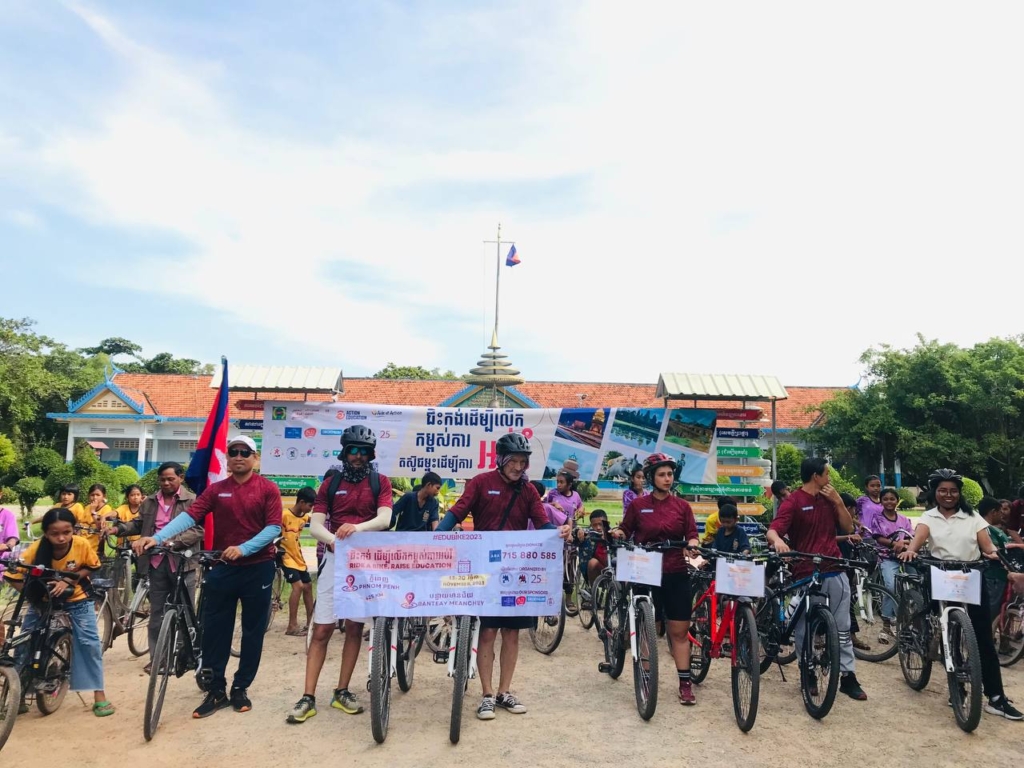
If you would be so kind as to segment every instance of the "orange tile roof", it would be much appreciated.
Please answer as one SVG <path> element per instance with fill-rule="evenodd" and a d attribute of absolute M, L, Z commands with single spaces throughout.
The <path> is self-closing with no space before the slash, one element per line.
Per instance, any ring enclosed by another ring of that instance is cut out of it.
<path fill-rule="evenodd" d="M 207 417 L 216 391 L 210 388 L 211 376 L 120 373 L 114 382 L 130 396 L 144 403 L 146 412 L 171 417 Z M 515 389 L 545 408 L 580 407 L 579 394 L 586 394 L 585 406 L 660 408 L 664 403 L 655 397 L 656 384 L 574 382 L 527 382 Z M 467 385 L 459 380 L 395 380 L 364 378 L 344 379 L 344 393 L 338 401 L 390 405 L 435 406 L 463 390 Z M 779 430 L 809 427 L 820 413 L 818 406 L 844 388 L 836 387 L 801 387 L 789 386 L 789 399 L 777 402 L 777 419 Z M 230 392 L 230 418 L 258 418 L 258 413 L 238 410 L 237 401 L 254 399 L 253 392 Z M 256 399 L 295 401 L 304 400 L 302 394 L 270 393 L 260 396 Z M 716 408 L 740 408 L 744 403 L 697 401 L 697 407 Z M 319 402 L 331 401 L 330 394 L 310 394 L 306 400 Z M 768 403 L 749 403 L 750 407 L 764 407 L 766 419 L 771 417 Z M 681 407 L 692 407 L 694 401 L 675 401 Z"/>

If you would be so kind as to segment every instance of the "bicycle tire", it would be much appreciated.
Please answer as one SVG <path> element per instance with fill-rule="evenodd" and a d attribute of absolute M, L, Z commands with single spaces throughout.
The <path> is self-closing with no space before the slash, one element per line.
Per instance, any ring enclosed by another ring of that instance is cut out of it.
<path fill-rule="evenodd" d="M 110 598 L 108 594 L 104 599 L 96 614 L 97 624 L 102 652 L 104 653 L 112 646 L 113 640 L 113 630 L 114 622 L 113 609 L 110 603 Z"/>
<path fill-rule="evenodd" d="M 413 685 L 414 679 L 416 657 L 418 653 L 418 648 L 423 644 L 423 634 L 417 632 L 414 619 L 403 619 L 398 619 L 398 627 L 397 631 L 399 646 L 397 650 L 396 674 L 400 690 L 404 693 L 409 691 Z"/>
<path fill-rule="evenodd" d="M 154 650 L 144 712 L 144 736 L 146 741 L 151 741 L 158 727 L 168 680 L 175 670 L 177 662 L 178 617 L 176 608 L 168 608 L 164 614 L 158 639 Z"/>
<path fill-rule="evenodd" d="M 700 684 L 705 680 L 708 674 L 712 660 L 710 655 L 711 645 L 711 633 L 709 604 L 707 600 L 702 600 L 693 609 L 691 617 L 690 632 L 692 636 L 690 652 L 690 665 L 691 679 L 694 684 Z"/>
<path fill-rule="evenodd" d="M 957 724 L 964 731 L 970 733 L 976 729 L 980 721 L 982 710 L 982 677 L 980 655 L 974 630 L 967 613 L 961 608 L 952 608 L 948 616 L 948 639 L 950 643 L 950 651 L 956 671 L 947 673 L 947 682 L 952 706 Z M 965 692 L 963 688 L 965 683 L 970 686 L 970 692 Z M 966 661 L 963 657 L 966 652 Z"/>
<path fill-rule="evenodd" d="M 885 599 L 890 599 L 896 606 L 896 598 L 894 593 L 882 584 L 866 581 L 863 587 L 863 599 L 859 600 L 855 608 L 860 629 L 858 636 L 861 641 L 872 643 L 871 649 L 859 649 L 854 644 L 853 651 L 857 659 L 874 663 L 885 661 L 893 657 L 898 650 L 895 636 L 883 634 L 882 606 Z M 877 644 L 873 643 L 870 637 L 877 637 Z M 886 644 L 881 641 L 884 635 L 887 640 Z"/>
<path fill-rule="evenodd" d="M 457 624 L 455 630 L 457 637 L 453 675 L 453 693 L 449 736 L 451 744 L 456 744 L 460 741 L 462 715 L 464 699 L 468 684 L 471 624 L 471 617 L 465 616 L 459 616 L 456 620 Z"/>
<path fill-rule="evenodd" d="M 137 657 L 141 657 L 149 652 L 149 640 L 148 627 L 151 610 L 149 598 L 149 591 L 147 587 L 141 586 L 142 596 L 138 598 L 138 607 L 135 612 L 131 612 L 128 619 L 127 640 L 130 652 Z"/>
<path fill-rule="evenodd" d="M 739 603 L 733 620 L 735 639 L 732 650 L 732 693 L 734 712 L 739 729 L 746 734 L 753 726 L 757 715 L 759 700 L 760 666 L 758 655 L 759 639 L 754 611 L 750 604 Z M 744 692 L 744 676 L 749 683 Z"/>
<path fill-rule="evenodd" d="M 778 642 L 781 629 L 778 619 L 779 613 L 779 600 L 762 598 L 759 602 L 759 607 L 756 613 L 756 619 L 759 638 L 759 670 L 760 674 L 766 673 L 777 658 L 779 646 Z"/>
<path fill-rule="evenodd" d="M 378 617 L 374 620 L 372 637 L 373 647 L 370 652 L 370 676 L 369 685 L 371 730 L 374 739 L 379 745 L 386 740 L 390 715 L 390 698 L 391 686 L 389 661 L 390 657 L 390 620 L 384 617 Z"/>
<path fill-rule="evenodd" d="M 556 615 L 537 617 L 529 630 L 531 640 L 536 650 L 542 654 L 549 655 L 555 651 L 559 645 L 564 633 L 567 611 L 564 598 Z"/>
<path fill-rule="evenodd" d="M 1000 665 L 1006 667 L 1016 664 L 1024 655 L 1024 606 L 1019 602 L 1013 602 L 1007 605 L 997 620 L 994 635 L 994 641 Z"/>
<path fill-rule="evenodd" d="M 656 711 L 658 696 L 658 642 L 652 603 L 647 600 L 641 600 L 637 605 L 635 643 L 636 641 L 638 656 L 633 661 L 634 689 L 638 713 L 643 720 L 650 720 Z M 646 661 L 647 667 L 645 676 L 644 664 Z"/>
<path fill-rule="evenodd" d="M 837 625 L 834 618 L 827 608 L 822 605 L 812 605 L 806 623 L 800 668 L 801 694 L 808 714 L 815 719 L 822 719 L 829 713 L 835 701 L 840 674 L 839 642 Z M 828 665 L 827 681 L 824 685 L 824 694 L 822 695 L 822 677 L 821 673 L 824 663 L 817 660 L 816 650 L 823 651 L 822 657 Z M 812 693 L 812 682 L 817 690 L 817 696 Z M 810 675 L 811 668 L 815 671 L 813 681 Z"/>
<path fill-rule="evenodd" d="M 930 679 L 932 664 L 928 650 L 930 643 L 928 618 L 920 613 L 926 605 L 923 595 L 917 589 L 906 589 L 903 594 L 897 608 L 897 646 L 901 670 L 908 686 L 914 690 L 924 690 Z"/>
<path fill-rule="evenodd" d="M 49 682 L 55 678 L 59 681 L 55 690 L 49 693 L 38 691 L 35 698 L 37 708 L 42 715 L 50 715 L 58 710 L 67 694 L 69 687 L 70 670 L 73 659 L 72 637 L 69 630 L 63 630 L 50 637 L 45 653 L 45 663 L 43 667 L 43 678 Z"/>
<path fill-rule="evenodd" d="M 19 675 L 15 667 L 11 666 L 0 666 L 0 750 L 5 745 L 13 729 L 18 712 L 21 698 L 21 683 Z"/>
<path fill-rule="evenodd" d="M 572 547 L 571 553 L 565 557 L 564 572 L 572 578 L 564 580 L 570 589 L 565 593 L 564 603 L 565 614 L 570 617 L 574 617 L 578 616 L 581 599 L 577 582 L 576 575 L 579 571 L 579 559 L 575 547 Z"/>
<path fill-rule="evenodd" d="M 269 632 L 274 622 L 276 615 L 283 607 L 282 598 L 284 583 L 283 572 L 279 566 L 275 571 L 275 575 L 272 582 L 270 606 L 268 610 L 267 626 L 264 632 Z"/>
<path fill-rule="evenodd" d="M 627 619 L 624 608 L 621 604 L 622 598 L 622 585 L 615 580 L 611 580 L 606 594 L 603 628 L 604 632 L 602 639 L 604 645 L 605 661 L 609 666 L 608 674 L 613 679 L 617 679 L 621 674 L 624 668 L 626 649 L 625 636 Z"/>
<path fill-rule="evenodd" d="M 426 622 L 425 641 L 428 648 L 433 653 L 449 651 L 452 631 L 456 617 L 450 616 L 429 617 Z"/>
<path fill-rule="evenodd" d="M 584 630 L 588 631 L 594 626 L 596 615 L 595 604 L 595 595 L 593 587 L 587 583 L 586 577 L 578 573 L 576 583 L 576 592 L 578 596 L 579 604 L 579 610 L 577 615 Z M 584 600 L 584 594 L 589 594 L 589 600 Z"/>

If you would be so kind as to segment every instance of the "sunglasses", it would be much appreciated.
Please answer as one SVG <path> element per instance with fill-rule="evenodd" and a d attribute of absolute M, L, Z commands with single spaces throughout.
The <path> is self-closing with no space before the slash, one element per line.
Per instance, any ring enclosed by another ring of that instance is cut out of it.
<path fill-rule="evenodd" d="M 369 448 L 365 447 L 357 446 L 350 446 L 347 450 L 347 454 L 351 456 L 358 455 L 364 456 L 368 456 L 370 452 Z"/>
<path fill-rule="evenodd" d="M 247 458 L 251 457 L 254 453 L 253 451 L 247 448 L 240 449 L 234 448 L 228 449 L 228 457 L 240 457 Z"/>

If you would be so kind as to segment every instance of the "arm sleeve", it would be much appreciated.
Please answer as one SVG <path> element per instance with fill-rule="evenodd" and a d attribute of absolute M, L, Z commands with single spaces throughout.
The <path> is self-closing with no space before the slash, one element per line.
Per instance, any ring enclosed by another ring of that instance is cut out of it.
<path fill-rule="evenodd" d="M 267 487 L 264 494 L 264 501 L 265 527 L 277 526 L 279 535 L 282 522 L 283 508 L 282 500 L 279 488 L 271 481 L 266 482 Z"/>
<path fill-rule="evenodd" d="M 163 544 L 170 539 L 183 533 L 197 524 L 192 514 L 191 508 L 186 513 L 178 515 L 172 520 L 160 531 L 155 534 L 153 538 L 159 544 Z"/>
<path fill-rule="evenodd" d="M 198 496 L 190 505 L 186 511 L 189 516 L 197 523 L 202 523 L 206 515 L 213 511 L 215 495 L 210 492 L 209 486 L 205 491 Z"/>
<path fill-rule="evenodd" d="M 435 530 L 435 532 L 441 532 L 452 531 L 455 525 L 460 522 L 453 511 L 448 511 Z"/>
<path fill-rule="evenodd" d="M 327 518 L 326 514 L 319 512 L 314 512 L 311 517 L 310 531 L 312 536 L 319 542 L 326 544 L 332 543 L 334 539 L 334 535 L 326 528 L 325 523 Z"/>
<path fill-rule="evenodd" d="M 249 540 L 238 546 L 244 556 L 251 556 L 270 545 L 276 537 L 280 535 L 281 529 L 281 525 L 267 525 L 265 528 Z"/>
<path fill-rule="evenodd" d="M 316 494 L 312 511 L 315 514 L 319 513 L 325 516 L 329 515 L 329 511 L 327 508 L 327 493 L 330 480 L 325 480 L 321 484 Z"/>

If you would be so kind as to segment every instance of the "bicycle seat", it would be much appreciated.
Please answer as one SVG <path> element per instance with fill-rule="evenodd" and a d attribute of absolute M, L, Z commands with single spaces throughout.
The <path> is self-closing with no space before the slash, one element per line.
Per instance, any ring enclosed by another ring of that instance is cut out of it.
<path fill-rule="evenodd" d="M 94 578 L 91 580 L 91 584 L 94 589 L 101 590 L 108 590 L 114 587 L 114 579 Z"/>

